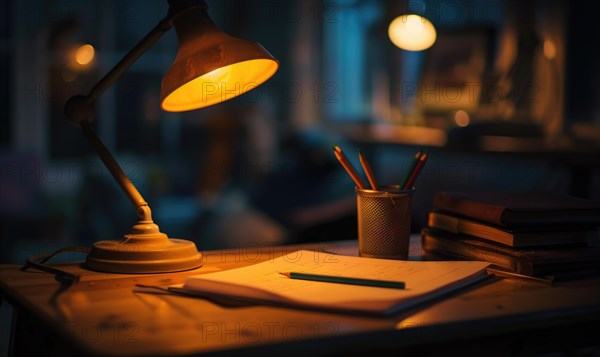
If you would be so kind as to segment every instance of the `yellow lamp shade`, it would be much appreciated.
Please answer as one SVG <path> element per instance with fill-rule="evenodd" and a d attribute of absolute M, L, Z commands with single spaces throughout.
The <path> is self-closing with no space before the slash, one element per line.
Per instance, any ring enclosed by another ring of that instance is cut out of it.
<path fill-rule="evenodd" d="M 161 106 L 164 111 L 177 112 L 192 110 L 216 104 L 231 99 L 256 87 L 271 77 L 277 70 L 279 66 L 278 61 L 258 43 L 229 36 L 218 29 L 209 17 L 204 8 L 200 7 L 183 13 L 173 18 L 173 24 L 176 30 L 179 41 L 179 49 L 176 59 L 163 79 L 161 89 Z"/>
<path fill-rule="evenodd" d="M 410 51 L 421 51 L 427 49 L 433 45 L 437 36 L 435 28 L 431 22 L 424 17 L 414 14 L 403 15 L 396 18 L 389 24 L 388 33 L 390 39 L 396 46 L 402 49 Z"/>

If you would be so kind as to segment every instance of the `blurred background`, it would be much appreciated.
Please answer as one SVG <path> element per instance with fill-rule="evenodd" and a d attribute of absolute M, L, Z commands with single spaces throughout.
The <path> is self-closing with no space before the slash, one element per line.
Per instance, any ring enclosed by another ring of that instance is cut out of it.
<path fill-rule="evenodd" d="M 216 24 L 228 34 L 258 41 L 280 61 L 280 70 L 266 84 L 233 100 L 212 107 L 179 114 L 162 112 L 159 107 L 160 81 L 177 53 L 175 31 L 168 32 L 98 101 L 95 128 L 152 208 L 154 219 L 167 235 L 193 240 L 202 249 L 356 238 L 355 186 L 332 155 L 331 144 L 338 144 L 358 167 L 357 148 L 368 157 L 380 184 L 399 183 L 407 172 L 413 155 L 420 149 L 430 150 L 430 159 L 420 177 L 414 197 L 412 231 L 420 231 L 437 190 L 549 190 L 600 200 L 600 82 L 593 30 L 596 21 L 591 2 L 545 1 L 514 1 L 256 0 L 246 1 L 208 0 L 209 13 Z M 167 14 L 167 0 L 5 0 L 0 3 L 0 121 L 0 262 L 23 262 L 26 257 L 70 245 L 90 246 L 96 240 L 122 238 L 136 221 L 135 211 L 78 129 L 65 122 L 63 106 L 72 95 L 84 93 Z M 415 52 L 397 47 L 390 38 L 389 25 L 396 17 L 413 14 L 421 16 L 415 25 L 404 21 L 411 40 L 433 25 L 435 36 L 432 46 Z"/>

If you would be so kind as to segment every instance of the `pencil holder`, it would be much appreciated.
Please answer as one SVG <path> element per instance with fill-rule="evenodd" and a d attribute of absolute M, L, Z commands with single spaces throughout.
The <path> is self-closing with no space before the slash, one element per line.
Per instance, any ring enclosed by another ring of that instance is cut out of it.
<path fill-rule="evenodd" d="M 415 189 L 401 190 L 399 185 L 380 186 L 378 190 L 361 189 L 356 188 L 357 196 L 358 230 L 358 237 L 359 255 L 363 257 L 406 260 L 408 257 L 410 234 L 412 196 Z"/>

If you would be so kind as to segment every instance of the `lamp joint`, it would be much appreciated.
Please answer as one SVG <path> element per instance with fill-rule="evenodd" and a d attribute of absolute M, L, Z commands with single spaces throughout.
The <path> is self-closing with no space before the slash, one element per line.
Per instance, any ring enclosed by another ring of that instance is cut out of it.
<path fill-rule="evenodd" d="M 148 204 L 144 202 L 144 204 L 140 206 L 137 208 L 137 212 L 138 220 L 141 222 L 153 222 L 151 210 Z"/>
<path fill-rule="evenodd" d="M 95 109 L 93 104 L 88 101 L 86 96 L 82 95 L 77 95 L 70 98 L 67 102 L 65 106 L 65 114 L 69 122 L 78 126 L 85 121 L 91 123 L 95 115 Z"/>

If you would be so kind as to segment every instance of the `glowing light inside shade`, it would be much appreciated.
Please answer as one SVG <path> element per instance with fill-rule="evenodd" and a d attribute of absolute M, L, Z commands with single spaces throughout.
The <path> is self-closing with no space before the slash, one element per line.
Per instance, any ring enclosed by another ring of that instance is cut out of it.
<path fill-rule="evenodd" d="M 78 64 L 82 65 L 86 65 L 90 63 L 94 58 L 95 53 L 94 48 L 93 46 L 89 44 L 85 44 L 78 48 L 75 54 L 75 59 Z"/>
<path fill-rule="evenodd" d="M 548 39 L 546 39 L 543 44 L 543 50 L 544 56 L 548 59 L 554 59 L 556 56 L 556 47 L 552 41 Z"/>
<path fill-rule="evenodd" d="M 468 113 L 467 112 L 462 110 L 457 110 L 459 111 L 456 111 L 454 116 L 454 120 L 457 125 L 461 127 L 465 127 L 469 125 L 470 121 L 470 117 Z"/>
<path fill-rule="evenodd" d="M 177 112 L 197 109 L 219 103 L 236 97 L 256 87 L 271 77 L 278 70 L 278 62 L 268 59 L 257 59 L 237 63 L 211 71 L 182 85 L 174 91 L 165 97 L 161 104 L 163 110 L 171 112 Z"/>
<path fill-rule="evenodd" d="M 398 17 L 391 22 L 388 29 L 388 34 L 393 44 L 402 49 L 410 51 L 419 51 L 427 49 L 433 45 L 437 36 L 435 28 L 431 22 L 422 16 L 413 14 L 409 15 L 403 15 Z"/>

